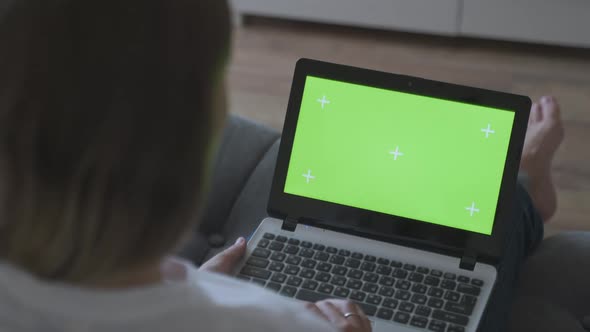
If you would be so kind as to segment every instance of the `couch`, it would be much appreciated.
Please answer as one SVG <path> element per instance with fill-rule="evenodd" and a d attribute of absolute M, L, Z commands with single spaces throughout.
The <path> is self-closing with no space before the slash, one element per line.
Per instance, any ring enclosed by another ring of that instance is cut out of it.
<path fill-rule="evenodd" d="M 209 197 L 199 228 L 195 230 L 192 239 L 181 252 L 182 256 L 191 260 L 197 265 L 229 246 L 240 236 L 247 236 L 253 232 L 261 220 L 267 215 L 266 208 L 279 145 L 280 134 L 264 126 L 236 116 L 230 116 L 223 134 L 223 139 L 215 161 Z M 509 331 L 585 331 L 584 322 L 586 315 L 586 329 L 590 330 L 590 233 L 575 232 L 561 234 L 545 240 L 535 255 L 528 260 L 521 273 L 520 284 L 517 289 Z"/>

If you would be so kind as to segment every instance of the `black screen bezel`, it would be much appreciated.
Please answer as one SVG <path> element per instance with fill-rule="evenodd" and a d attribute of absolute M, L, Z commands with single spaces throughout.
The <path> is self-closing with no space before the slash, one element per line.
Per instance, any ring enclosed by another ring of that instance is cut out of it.
<path fill-rule="evenodd" d="M 411 77 L 306 59 L 300 59 L 296 66 L 279 152 L 268 205 L 268 211 L 271 216 L 279 218 L 294 217 L 307 224 L 365 236 L 385 241 L 419 247 L 454 255 L 461 255 L 467 247 L 482 260 L 494 263 L 498 261 L 502 254 L 502 244 L 505 224 L 512 221 L 513 204 L 520 161 L 532 101 L 528 97 Z M 496 215 L 491 236 L 415 220 L 307 198 L 284 193 L 284 189 L 305 83 L 307 76 L 312 76 L 362 85 L 506 110 L 515 112 L 515 120 L 507 155 L 507 160 L 502 180 Z"/>

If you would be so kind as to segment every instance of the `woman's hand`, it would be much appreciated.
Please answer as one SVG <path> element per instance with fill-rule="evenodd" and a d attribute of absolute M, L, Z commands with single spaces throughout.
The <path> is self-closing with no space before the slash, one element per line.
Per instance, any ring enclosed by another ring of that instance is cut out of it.
<path fill-rule="evenodd" d="M 326 300 L 315 303 L 306 303 L 305 305 L 307 309 L 315 313 L 331 323 L 341 332 L 372 332 L 372 327 L 368 318 L 362 310 L 357 305 L 350 301 L 332 299 L 334 300 Z"/>
<path fill-rule="evenodd" d="M 231 273 L 237 266 L 238 262 L 242 259 L 245 254 L 246 250 L 246 242 L 244 238 L 240 237 L 232 246 L 208 260 L 208 261 L 201 265 L 200 270 L 205 270 L 210 272 L 214 272 L 218 273 L 227 274 Z"/>

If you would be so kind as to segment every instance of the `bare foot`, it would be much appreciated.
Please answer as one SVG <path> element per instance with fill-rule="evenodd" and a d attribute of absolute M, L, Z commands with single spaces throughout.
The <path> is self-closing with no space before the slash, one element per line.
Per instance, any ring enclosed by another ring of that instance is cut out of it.
<path fill-rule="evenodd" d="M 521 162 L 521 170 L 527 173 L 530 178 L 530 185 L 528 189 L 532 199 L 544 222 L 548 222 L 556 212 L 557 204 L 556 192 L 551 173 L 551 166 L 556 151 L 560 145 L 564 137 L 564 131 L 561 119 L 560 110 L 559 106 L 555 98 L 546 96 L 541 98 L 539 102 L 533 104 L 529 121 Z"/>

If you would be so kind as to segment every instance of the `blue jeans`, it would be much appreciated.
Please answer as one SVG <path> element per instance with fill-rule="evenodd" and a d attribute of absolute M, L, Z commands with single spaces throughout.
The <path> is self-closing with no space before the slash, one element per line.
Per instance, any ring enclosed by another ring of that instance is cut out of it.
<path fill-rule="evenodd" d="M 512 304 L 514 292 L 519 275 L 520 269 L 523 265 L 526 258 L 534 252 L 543 239 L 544 229 L 543 221 L 533 205 L 531 198 L 523 186 L 519 184 L 516 199 L 514 219 L 507 228 L 504 246 L 505 250 L 503 259 L 497 267 L 498 271 L 497 282 L 489 300 L 486 312 L 480 324 L 479 331 L 483 332 L 502 331 L 506 330 L 508 320 Z"/>

